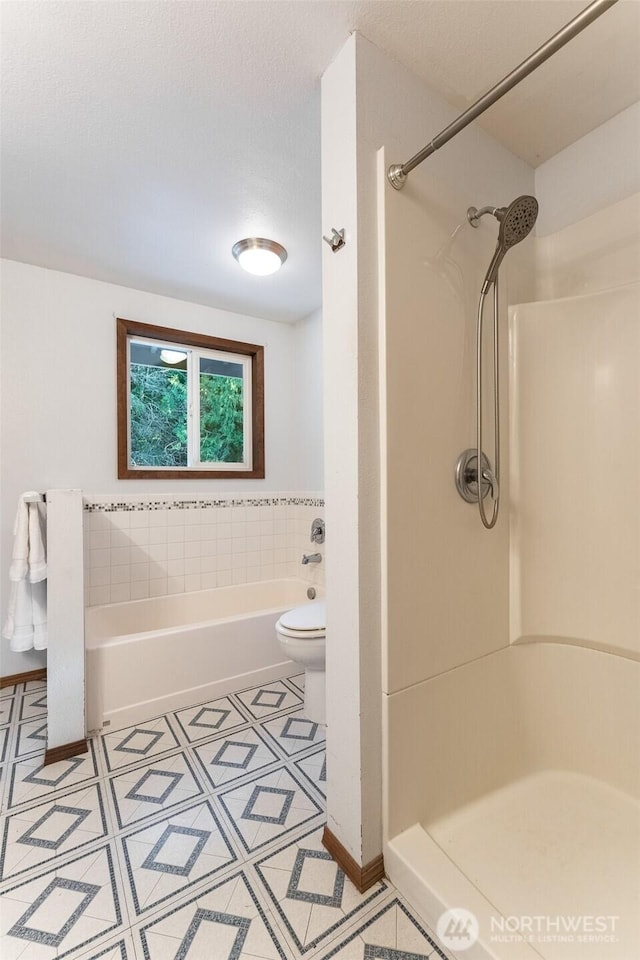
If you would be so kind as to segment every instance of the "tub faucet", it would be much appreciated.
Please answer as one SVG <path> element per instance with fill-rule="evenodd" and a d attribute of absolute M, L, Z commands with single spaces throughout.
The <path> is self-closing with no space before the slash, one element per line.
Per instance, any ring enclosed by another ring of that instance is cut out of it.
<path fill-rule="evenodd" d="M 301 561 L 303 565 L 311 563 L 320 563 L 322 560 L 322 555 L 319 553 L 315 553 L 310 555 L 304 554 Z"/>

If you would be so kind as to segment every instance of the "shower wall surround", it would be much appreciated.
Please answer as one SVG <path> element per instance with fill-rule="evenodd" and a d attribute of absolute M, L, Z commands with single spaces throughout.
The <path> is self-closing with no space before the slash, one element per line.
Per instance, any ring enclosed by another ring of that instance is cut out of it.
<path fill-rule="evenodd" d="M 640 470 L 640 394 L 637 372 L 640 367 L 640 193 L 636 193 L 552 234 L 537 239 L 538 301 L 511 307 L 512 476 L 511 545 L 511 642 L 528 637 L 561 637 L 609 651 L 640 657 L 640 604 L 638 600 L 640 512 L 637 503 L 637 477 Z"/>
<path fill-rule="evenodd" d="M 231 494 L 218 497 L 152 496 L 143 497 L 85 496 L 85 599 L 87 605 L 119 602 L 277 578 L 296 577 L 318 585 L 324 585 L 324 563 L 301 565 L 302 553 L 324 552 L 324 545 L 310 544 L 311 520 L 324 514 L 323 494 L 270 493 L 263 496 Z"/>

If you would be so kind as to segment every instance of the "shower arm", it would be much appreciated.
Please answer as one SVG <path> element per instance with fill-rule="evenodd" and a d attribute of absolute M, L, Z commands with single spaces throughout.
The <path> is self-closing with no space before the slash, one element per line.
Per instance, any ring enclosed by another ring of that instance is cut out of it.
<path fill-rule="evenodd" d="M 397 190 L 401 190 L 405 183 L 408 175 L 412 170 L 446 143 L 572 39 L 617 2 L 617 0 L 593 0 L 593 2 L 501 80 L 443 130 L 420 151 L 404 164 L 391 165 L 388 170 L 387 177 L 392 186 Z"/>

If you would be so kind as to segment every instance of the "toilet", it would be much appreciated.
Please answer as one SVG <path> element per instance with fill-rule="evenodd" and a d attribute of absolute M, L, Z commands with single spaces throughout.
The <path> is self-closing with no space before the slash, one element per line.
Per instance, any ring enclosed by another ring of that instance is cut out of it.
<path fill-rule="evenodd" d="M 320 600 L 296 607 L 282 615 L 276 625 L 276 631 L 281 648 L 286 657 L 300 664 L 305 670 L 305 716 L 314 722 L 326 724 L 325 675 L 325 643 L 326 619 L 325 600 Z"/>

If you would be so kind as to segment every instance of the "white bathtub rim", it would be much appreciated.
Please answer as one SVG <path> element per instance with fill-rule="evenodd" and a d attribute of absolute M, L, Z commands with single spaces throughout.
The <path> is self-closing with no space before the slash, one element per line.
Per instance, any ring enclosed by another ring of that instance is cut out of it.
<path fill-rule="evenodd" d="M 86 650 L 97 650 L 148 639 L 150 635 L 161 637 L 168 636 L 175 633 L 181 633 L 187 628 L 199 628 L 240 621 L 247 619 L 252 619 L 259 616 L 277 615 L 287 611 L 287 607 L 278 606 L 271 608 L 263 608 L 256 610 L 246 611 L 240 614 L 230 615 L 214 619 L 196 621 L 165 628 L 154 628 L 129 634 L 120 634 L 113 637 L 98 638 L 96 642 L 86 642 Z M 130 603 L 137 603 L 141 601 L 130 601 Z"/>
<path fill-rule="evenodd" d="M 198 620 L 163 628 L 155 628 L 123 634 L 117 634 L 111 637 L 87 638 L 85 632 L 85 650 L 94 650 L 131 642 L 148 637 L 151 634 L 159 636 L 167 636 L 183 630 L 187 627 L 197 627 L 215 625 L 225 622 L 231 622 L 264 615 L 272 615 L 285 612 L 290 609 L 290 605 L 279 605 L 244 610 L 239 613 L 205 620 Z M 146 598 L 92 606 L 86 609 L 94 611 L 117 609 L 128 607 L 137 608 L 152 600 L 189 597 L 198 595 L 206 591 L 196 590 L 173 595 L 168 594 L 161 597 Z M 284 581 L 303 585 L 307 583 L 298 578 L 291 577 L 267 581 L 253 581 L 249 583 L 235 584 L 217 588 L 210 588 L 211 593 L 218 589 L 240 593 L 247 588 L 256 584 L 280 583 Z M 324 597 L 324 588 L 315 586 L 318 598 Z"/>

